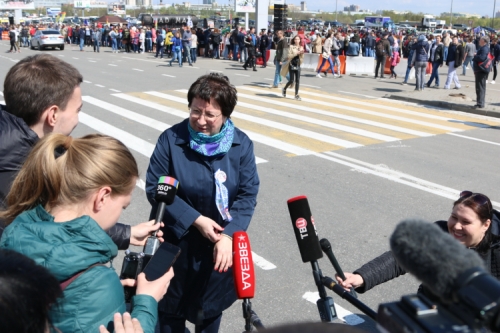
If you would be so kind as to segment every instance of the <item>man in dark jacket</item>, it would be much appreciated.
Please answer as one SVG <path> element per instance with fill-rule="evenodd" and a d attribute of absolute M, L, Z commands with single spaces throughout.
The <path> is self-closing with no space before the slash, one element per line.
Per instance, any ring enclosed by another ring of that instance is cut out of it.
<path fill-rule="evenodd" d="M 155 58 L 157 58 L 160 53 L 160 59 L 164 58 L 163 57 L 164 49 L 164 41 L 163 37 L 161 33 L 157 33 L 156 38 L 156 53 Z"/>
<path fill-rule="evenodd" d="M 384 75 L 385 65 L 387 57 L 391 55 L 391 51 L 390 44 L 387 38 L 388 38 L 388 34 L 384 32 L 383 38 L 379 41 L 377 42 L 376 47 L 376 59 L 375 80 L 378 76 L 379 66 L 380 68 L 380 77 L 384 79 Z"/>
<path fill-rule="evenodd" d="M 247 58 L 247 51 L 245 41 L 245 35 L 243 32 L 244 28 L 241 28 L 239 34 L 238 32 L 237 38 L 239 49 L 239 59 L 240 63 L 246 62 Z"/>
<path fill-rule="evenodd" d="M 473 59 L 473 65 L 475 77 L 476 99 L 477 102 L 474 108 L 484 108 L 485 104 L 486 81 L 490 71 L 486 72 L 479 68 L 479 64 L 484 62 L 488 59 L 489 51 L 489 37 L 485 36 L 482 36 L 479 41 L 479 45 L 480 47 L 477 51 L 476 55 Z"/>
<path fill-rule="evenodd" d="M 444 89 L 450 89 L 451 81 L 453 80 L 455 84 L 455 89 L 460 89 L 461 87 L 456 70 L 459 66 L 460 67 L 464 58 L 464 49 L 462 45 L 458 43 L 458 38 L 454 36 L 448 48 L 448 54 L 446 58 L 446 65 L 449 66 L 448 71 L 448 75 L 447 80 L 445 84 Z"/>
<path fill-rule="evenodd" d="M 376 41 L 375 38 L 375 32 L 373 31 L 367 35 L 364 40 L 364 46 L 365 56 L 368 57 L 373 57 L 375 56 L 374 51 Z"/>
<path fill-rule="evenodd" d="M 84 79 L 77 69 L 68 63 L 48 54 L 39 54 L 34 56 L 26 57 L 13 66 L 6 75 L 4 83 L 4 96 L 6 105 L 0 105 L 0 210 L 6 207 L 6 198 L 12 183 L 34 145 L 43 137 L 51 133 L 57 133 L 69 135 L 78 124 L 78 114 L 82 106 L 81 90 L 80 85 Z M 146 222 L 133 227 L 119 223 L 107 232 L 121 250 L 128 249 L 129 244 L 141 245 L 150 233 L 158 229 L 159 225 L 153 226 L 151 222 Z M 5 224 L 0 220 L 0 238 Z"/>
<path fill-rule="evenodd" d="M 262 64 L 261 68 L 266 68 L 267 61 L 266 57 L 267 55 L 267 51 L 268 45 L 270 42 L 268 37 L 266 33 L 266 29 L 260 29 L 262 30 L 259 42 L 259 51 L 261 52 L 263 61 L 263 66 Z"/>
<path fill-rule="evenodd" d="M 281 70 L 283 53 L 285 48 L 286 42 L 286 41 L 283 36 L 284 35 L 282 30 L 278 30 L 276 34 L 278 39 L 276 48 L 276 52 L 274 61 L 275 67 L 275 75 L 273 84 L 272 88 L 278 88 L 278 84 L 281 83 L 281 76 L 280 74 Z"/>
<path fill-rule="evenodd" d="M 435 78 L 435 88 L 438 88 L 440 83 L 438 69 L 443 66 L 444 56 L 444 46 L 441 42 L 441 36 L 437 35 L 434 43 L 431 47 L 429 60 L 432 64 L 432 73 L 430 78 L 427 83 L 427 87 L 430 87 Z"/>

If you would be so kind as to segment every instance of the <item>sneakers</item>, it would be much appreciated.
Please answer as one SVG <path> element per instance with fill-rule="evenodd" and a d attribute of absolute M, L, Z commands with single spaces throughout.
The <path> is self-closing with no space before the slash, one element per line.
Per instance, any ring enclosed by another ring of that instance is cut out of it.
<path fill-rule="evenodd" d="M 495 84 L 495 81 L 493 80 L 492 79 L 491 84 Z"/>
<path fill-rule="evenodd" d="M 486 80 L 485 83 L 488 84 L 488 80 Z"/>
<path fill-rule="evenodd" d="M 301 101 L 301 99 L 299 95 L 295 95 L 295 100 L 300 101 Z"/>
<path fill-rule="evenodd" d="M 327 71 L 323 72 L 325 77 L 327 77 L 327 72 L 325 72 Z"/>
<path fill-rule="evenodd" d="M 403 85 L 407 85 L 407 83 L 408 82 L 404 81 L 400 84 Z"/>
<path fill-rule="evenodd" d="M 282 95 L 285 99 L 286 97 L 286 91 L 284 87 L 282 90 Z"/>
<path fill-rule="evenodd" d="M 272 85 L 271 89 L 272 88 L 278 88 L 278 85 Z"/>
<path fill-rule="evenodd" d="M 318 78 L 322 78 L 320 74 L 321 73 L 317 73 L 316 77 Z"/>

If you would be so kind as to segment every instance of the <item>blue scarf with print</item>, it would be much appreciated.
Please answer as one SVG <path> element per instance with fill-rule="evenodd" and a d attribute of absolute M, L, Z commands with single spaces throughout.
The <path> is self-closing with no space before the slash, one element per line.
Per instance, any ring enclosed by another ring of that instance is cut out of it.
<path fill-rule="evenodd" d="M 190 148 L 202 155 L 207 156 L 215 156 L 227 153 L 231 147 L 233 142 L 234 134 L 234 126 L 233 122 L 228 118 L 223 125 L 219 133 L 212 136 L 197 132 L 192 128 L 188 121 L 188 128 L 190 136 Z"/>

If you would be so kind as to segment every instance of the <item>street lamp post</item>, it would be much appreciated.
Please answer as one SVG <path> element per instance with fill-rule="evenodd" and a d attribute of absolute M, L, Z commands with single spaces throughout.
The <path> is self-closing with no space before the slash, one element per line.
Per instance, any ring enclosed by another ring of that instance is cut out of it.
<path fill-rule="evenodd" d="M 451 0 L 450 16 L 450 28 L 452 28 L 452 14 L 453 8 L 452 10 L 453 6 L 453 0 Z"/>
<path fill-rule="evenodd" d="M 496 0 L 494 0 L 493 14 L 492 19 L 492 27 L 494 30 L 494 22 L 495 16 L 496 4 Z"/>
<path fill-rule="evenodd" d="M 337 10 L 338 0 L 336 0 L 336 8 L 335 13 L 336 11 L 336 17 L 335 21 L 338 22 L 338 11 Z"/>

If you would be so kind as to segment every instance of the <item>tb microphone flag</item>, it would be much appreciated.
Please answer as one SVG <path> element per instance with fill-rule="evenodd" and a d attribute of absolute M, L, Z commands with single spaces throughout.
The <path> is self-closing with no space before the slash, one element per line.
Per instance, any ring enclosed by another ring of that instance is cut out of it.
<path fill-rule="evenodd" d="M 316 228 L 306 196 L 298 196 L 288 200 L 287 203 L 295 235 L 303 263 L 314 261 L 323 257 L 323 254 L 320 245 Z"/>
<path fill-rule="evenodd" d="M 236 291 L 238 299 L 253 298 L 255 294 L 255 273 L 250 243 L 247 232 L 239 231 L 233 234 L 233 249 L 234 253 L 233 260 L 233 273 Z"/>

